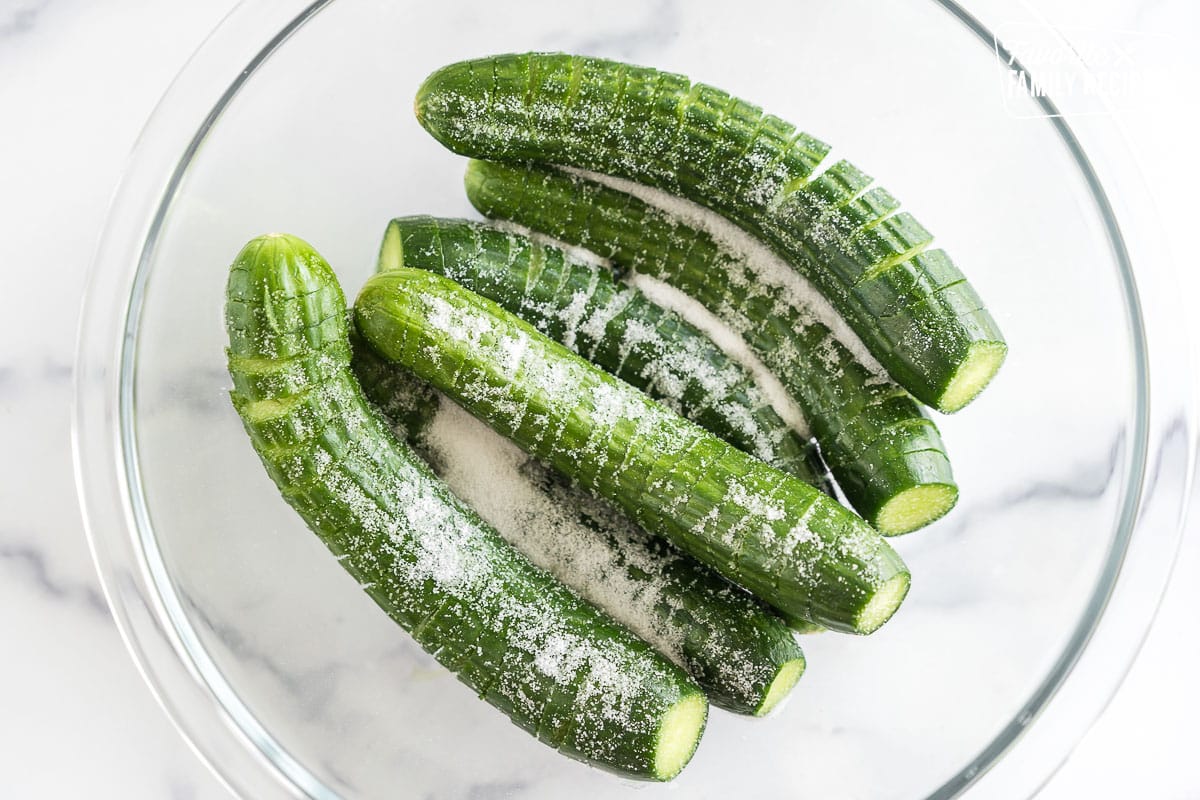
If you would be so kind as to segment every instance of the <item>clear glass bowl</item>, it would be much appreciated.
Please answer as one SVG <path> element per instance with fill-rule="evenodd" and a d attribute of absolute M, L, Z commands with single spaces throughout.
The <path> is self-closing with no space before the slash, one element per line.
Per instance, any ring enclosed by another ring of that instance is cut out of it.
<path fill-rule="evenodd" d="M 1139 647 L 1167 578 L 1182 521 L 1193 456 L 1188 349 L 1173 322 L 1180 311 L 1153 223 L 1119 140 L 1104 117 L 1062 121 L 1048 98 L 1001 101 L 1002 49 L 980 24 L 950 3 L 607 2 L 603 4 L 324 2 L 277 0 L 238 7 L 193 58 L 156 111 L 133 156 L 100 249 L 80 331 L 75 439 L 78 480 L 95 557 L 115 615 L 147 680 L 188 740 L 234 790 L 245 797 L 468 797 L 783 796 L 887 798 L 1027 796 L 1051 774 L 1109 698 Z M 895 191 L 966 269 L 1010 337 L 1011 357 L 993 386 L 964 413 L 940 421 L 963 492 L 959 507 L 942 523 L 896 542 L 914 572 L 913 589 L 900 615 L 866 640 L 829 634 L 805 639 L 810 668 L 787 707 L 769 720 L 747 720 L 716 711 L 692 765 L 669 787 L 632 784 L 561 758 L 516 729 L 426 656 L 375 607 L 280 499 L 250 449 L 226 395 L 222 296 L 227 264 L 246 239 L 269 230 L 304 235 L 335 265 L 350 295 L 369 273 L 385 220 L 405 213 L 471 214 L 460 185 L 464 163 L 423 134 L 409 108 L 415 89 L 430 70 L 461 57 L 529 49 L 562 49 L 620 58 L 684 72 L 751 99 L 828 141 Z M 1082 129 L 1122 190 L 1118 214 L 1075 135 Z"/>

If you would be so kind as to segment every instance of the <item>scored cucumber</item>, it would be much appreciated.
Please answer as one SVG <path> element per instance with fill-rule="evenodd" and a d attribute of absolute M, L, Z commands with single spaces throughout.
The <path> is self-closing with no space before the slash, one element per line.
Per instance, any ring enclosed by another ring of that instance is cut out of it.
<path fill-rule="evenodd" d="M 799 436 L 771 406 L 748 371 L 732 359 L 705 334 L 635 288 L 617 283 L 610 269 L 571 257 L 559 247 L 530 240 L 527 236 L 472 222 L 422 216 L 394 219 L 386 229 L 379 260 L 380 271 L 405 266 L 437 272 L 505 307 L 541 331 L 744 451 L 821 489 L 831 493 L 827 470 L 812 443 Z"/>
<path fill-rule="evenodd" d="M 473 161 L 467 166 L 466 189 L 471 203 L 485 215 L 516 222 L 565 242 L 585 246 L 622 268 L 655 277 L 694 297 L 734 329 L 779 379 L 803 411 L 824 457 L 851 505 L 884 535 L 902 534 L 917 529 L 944 515 L 957 501 L 957 487 L 937 428 L 915 401 L 896 384 L 870 370 L 779 278 L 699 227 L 634 196 L 585 177 L 553 168 Z"/>
<path fill-rule="evenodd" d="M 661 536 L 788 615 L 847 632 L 871 633 L 893 614 L 907 591 L 910 575 L 899 556 L 871 527 L 828 495 L 736 449 L 548 338 L 505 309 L 435 273 L 401 267 L 371 277 L 356 300 L 354 319 L 360 334 L 380 355 L 405 366 L 531 454 L 619 506 L 645 530 Z"/>
<path fill-rule="evenodd" d="M 708 707 L 703 693 L 682 670 L 524 558 L 446 488 L 408 447 L 397 441 L 381 417 L 369 405 L 351 370 L 345 299 L 329 266 L 307 243 L 288 235 L 270 235 L 250 241 L 231 265 L 225 310 L 233 403 L 261 461 L 287 501 L 373 599 L 426 650 L 480 696 L 545 743 L 569 755 L 630 777 L 665 780 L 677 774 L 691 757 L 705 724 Z"/>
<path fill-rule="evenodd" d="M 687 670 L 702 687 L 714 704 L 734 712 L 762 716 L 773 710 L 800 678 L 805 666 L 803 655 L 787 625 L 755 599 L 657 537 L 645 533 L 620 512 L 506 442 L 493 457 L 480 459 L 479 423 L 407 371 L 378 357 L 368 346 L 355 344 L 353 367 L 368 398 L 460 497 L 526 556 Z M 445 428 L 458 428 L 456 434 L 446 434 Z"/>
<path fill-rule="evenodd" d="M 896 381 L 923 402 L 949 413 L 963 407 L 986 386 L 1003 362 L 1007 347 L 993 319 L 984 308 L 960 309 L 978 297 L 944 253 L 924 254 L 933 237 L 882 188 L 872 186 L 872 179 L 843 160 L 825 168 L 828 146 L 751 104 L 683 76 L 597 58 L 548 53 L 504 55 L 461 62 L 441 68 L 426 79 L 415 100 L 417 119 L 436 139 L 459 154 L 491 160 L 550 163 L 607 173 L 657 187 L 707 206 L 767 242 L 824 293 Z M 951 280 L 935 280 L 940 272 Z"/>

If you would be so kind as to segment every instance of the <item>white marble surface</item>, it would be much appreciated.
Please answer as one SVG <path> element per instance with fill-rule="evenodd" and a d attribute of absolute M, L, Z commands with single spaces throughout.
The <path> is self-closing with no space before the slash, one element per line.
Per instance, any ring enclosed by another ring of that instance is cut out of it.
<path fill-rule="evenodd" d="M 7 261 L 3 336 L 0 340 L 0 424 L 8 457 L 0 470 L 5 499 L 0 508 L 0 797 L 218 798 L 226 793 L 186 747 L 145 689 L 109 618 L 92 567 L 74 498 L 69 446 L 70 377 L 77 305 L 107 202 L 128 151 L 152 106 L 188 55 L 232 4 L 227 0 L 205 2 L 117 0 L 99 4 L 70 0 L 0 0 L 0 249 Z M 1187 536 L 1162 613 L 1125 687 L 1072 759 L 1041 795 L 1046 798 L 1150 796 L 1167 800 L 1200 797 L 1200 770 L 1193 755 L 1191 719 L 1200 706 L 1200 692 L 1192 675 L 1200 654 L 1193 609 L 1200 607 L 1200 535 Z M 1200 126 L 1190 96 L 1200 72 L 1200 58 L 1187 38 L 1200 27 L 1200 11 L 1186 0 L 1084 2 L 1056 0 L 1041 5 L 1054 22 L 1083 29 L 1127 29 L 1160 36 L 1161 48 L 1142 57 L 1155 59 L 1155 80 L 1144 87 L 1134 110 L 1122 115 L 1160 209 L 1177 253 L 1188 253 L 1194 213 L 1187 201 L 1200 175 L 1193 145 Z M 1183 269 L 1189 291 L 1200 288 L 1200 279 Z"/>

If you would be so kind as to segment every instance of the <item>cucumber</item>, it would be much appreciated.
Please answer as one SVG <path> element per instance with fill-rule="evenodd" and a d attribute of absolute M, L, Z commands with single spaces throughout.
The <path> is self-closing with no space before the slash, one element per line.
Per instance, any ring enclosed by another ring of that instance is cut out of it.
<path fill-rule="evenodd" d="M 826 631 L 824 627 L 818 624 L 797 619 L 793 619 L 788 621 L 789 626 L 794 632 L 805 635 L 817 634 Z"/>
<path fill-rule="evenodd" d="M 524 235 L 472 222 L 420 216 L 394 219 L 386 229 L 379 260 L 380 271 L 405 266 L 437 272 L 505 307 L 546 334 L 742 450 L 831 494 L 828 472 L 813 443 L 799 436 L 773 409 L 747 370 L 730 358 L 709 337 L 674 313 L 661 307 L 636 288 L 619 285 L 608 268 L 573 258 L 558 247 L 532 241 Z"/>
<path fill-rule="evenodd" d="M 696 298 L 732 327 L 779 378 L 803 412 L 825 458 L 851 506 L 885 535 L 901 534 L 920 528 L 947 513 L 959 495 L 939 432 L 917 403 L 896 384 L 872 371 L 828 329 L 778 277 L 700 228 L 634 196 L 585 177 L 553 168 L 472 161 L 467 168 L 466 189 L 471 203 L 485 215 L 514 221 L 569 243 L 586 246 L 622 268 L 655 277 Z"/>
<path fill-rule="evenodd" d="M 541 741 L 571 756 L 630 777 L 665 780 L 677 774 L 691 757 L 705 724 L 708 705 L 700 688 L 680 669 L 520 555 L 446 488 L 370 407 L 351 370 L 345 299 L 330 268 L 308 244 L 290 235 L 271 235 L 252 240 L 233 262 L 227 282 L 226 315 L 233 403 L 265 468 L 284 497 L 379 606 L 411 634 L 418 643 L 475 692 Z"/>
<path fill-rule="evenodd" d="M 457 494 L 525 555 L 690 673 L 715 705 L 737 713 L 763 716 L 772 711 L 798 681 L 805 667 L 803 654 L 786 624 L 755 599 L 663 541 L 642 531 L 611 505 L 570 484 L 565 478 L 508 444 L 493 461 L 476 459 L 476 421 L 466 418 L 470 439 L 447 437 L 433 425 L 462 426 L 464 411 L 442 399 L 429 385 L 356 343 L 352 365 L 368 398 Z"/>
<path fill-rule="evenodd" d="M 458 154 L 491 160 L 551 163 L 597 171 L 648 184 L 705 205 L 765 241 L 825 294 L 893 378 L 922 402 L 949 413 L 964 407 L 987 385 L 1003 361 L 1007 348 L 994 320 L 982 309 L 965 317 L 956 310 L 956 299 L 974 293 L 943 253 L 935 258 L 956 277 L 933 300 L 917 305 L 906 301 L 929 297 L 926 286 L 909 295 L 908 275 L 931 279 L 930 266 L 920 258 L 933 237 L 868 176 L 843 160 L 826 167 L 828 146 L 753 105 L 683 76 L 607 60 L 562 54 L 532 53 L 497 56 L 456 63 L 433 72 L 418 91 L 415 106 L 418 120 L 436 139 Z M 878 319 L 882 308 L 894 309 L 893 323 L 883 326 Z"/>
<path fill-rule="evenodd" d="M 570 510 L 574 531 L 561 529 L 538 563 L 685 668 L 705 690 L 713 704 L 735 713 L 766 716 L 786 697 L 805 671 L 804 655 L 787 623 L 750 595 L 664 541 L 641 530 L 610 504 L 572 485 L 559 474 L 531 458 L 522 467 L 527 478 L 541 487 L 548 499 L 546 507 Z"/>
<path fill-rule="evenodd" d="M 510 312 L 440 275 L 410 268 L 398 268 L 370 277 L 356 301 L 354 319 L 359 332 L 377 353 L 411 370 L 526 451 L 615 504 L 646 531 L 661 536 L 786 614 L 842 631 L 869 634 L 891 617 L 907 591 L 910 574 L 897 554 L 869 525 L 822 492 L 727 444 L 545 336 Z"/>
<path fill-rule="evenodd" d="M 423 446 L 427 432 L 440 405 L 440 395 L 433 387 L 379 357 L 361 337 L 351 323 L 348 327 L 352 355 L 351 366 L 367 398 L 389 425 L 397 439 L 408 444 L 440 475 L 442 469 L 431 451 Z"/>

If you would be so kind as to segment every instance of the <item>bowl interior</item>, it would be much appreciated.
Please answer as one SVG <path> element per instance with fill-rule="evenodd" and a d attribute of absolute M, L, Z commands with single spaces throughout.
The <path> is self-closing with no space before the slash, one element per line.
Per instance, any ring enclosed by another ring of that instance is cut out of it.
<path fill-rule="evenodd" d="M 601 4 L 396 3 L 337 0 L 303 25 L 254 71 L 205 136 L 164 209 L 135 308 L 128 449 L 141 475 L 134 502 L 145 507 L 146 529 L 193 635 L 215 671 L 268 735 L 263 751 L 285 750 L 316 783 L 342 796 L 561 797 L 570 791 L 597 798 L 682 791 L 687 797 L 778 796 L 908 798 L 930 795 L 968 768 L 1044 684 L 1103 591 L 1118 553 L 1143 389 L 1138 383 L 1126 296 L 1101 216 L 1074 160 L 1047 121 L 1006 112 L 995 55 L 934 3 L 608 2 Z M 376 608 L 279 497 L 251 450 L 226 394 L 222 297 L 228 262 L 249 237 L 272 230 L 306 237 L 333 263 L 350 298 L 370 272 L 386 220 L 409 212 L 474 217 L 461 189 L 463 163 L 419 129 L 410 107 L 423 76 L 444 63 L 481 54 L 532 49 L 585 52 L 678 70 L 751 100 L 823 139 L 894 192 L 939 238 L 987 300 L 1010 341 L 1009 360 L 988 392 L 962 413 L 939 420 L 963 495 L 949 518 L 895 543 L 913 572 L 913 589 L 901 612 L 880 632 L 866 639 L 827 634 L 804 639 L 809 669 L 785 708 L 767 720 L 746 720 L 715 710 L 695 761 L 670 788 L 631 784 L 561 758 L 515 728 L 437 665 Z"/>

